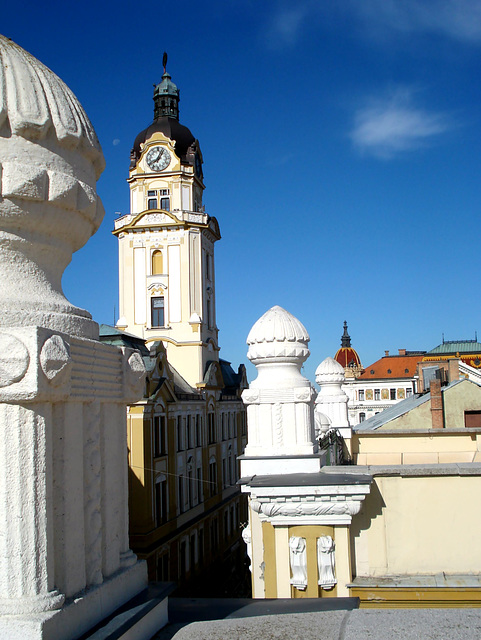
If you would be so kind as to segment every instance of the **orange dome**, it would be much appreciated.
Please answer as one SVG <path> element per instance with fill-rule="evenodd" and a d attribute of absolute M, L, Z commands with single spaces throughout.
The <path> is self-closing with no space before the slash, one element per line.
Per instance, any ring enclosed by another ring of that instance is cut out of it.
<path fill-rule="evenodd" d="M 347 322 L 344 320 L 344 331 L 341 340 L 341 346 L 335 354 L 334 358 L 343 368 L 352 367 L 361 368 L 362 366 L 359 356 L 355 349 L 351 345 L 351 339 L 347 330 Z"/>

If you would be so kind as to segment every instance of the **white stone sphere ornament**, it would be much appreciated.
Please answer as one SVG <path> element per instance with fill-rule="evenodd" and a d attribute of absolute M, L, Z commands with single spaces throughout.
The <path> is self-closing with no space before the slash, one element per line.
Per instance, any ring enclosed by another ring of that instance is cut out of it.
<path fill-rule="evenodd" d="M 98 328 L 87 311 L 75 307 L 67 301 L 62 291 L 61 278 L 75 251 L 81 248 L 98 228 L 104 215 L 103 206 L 96 192 L 96 183 L 105 165 L 102 151 L 93 128 L 81 105 L 70 90 L 51 70 L 6 37 L 0 36 L 0 266 L 2 276 L 0 291 L 0 325 L 4 327 L 36 325 L 67 332 L 72 335 L 93 338 L 98 337 Z"/>

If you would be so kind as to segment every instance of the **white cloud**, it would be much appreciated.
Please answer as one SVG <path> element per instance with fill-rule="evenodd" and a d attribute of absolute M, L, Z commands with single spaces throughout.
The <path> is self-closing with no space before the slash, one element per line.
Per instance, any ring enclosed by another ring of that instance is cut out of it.
<path fill-rule="evenodd" d="M 454 123 L 448 114 L 427 110 L 413 105 L 413 90 L 404 88 L 396 90 L 386 97 L 370 101 L 356 112 L 354 118 L 354 126 L 351 132 L 350 136 L 355 146 L 361 151 L 382 158 L 391 158 L 399 153 L 423 147 L 433 142 L 434 138 L 453 128 Z"/>
<path fill-rule="evenodd" d="M 120 139 L 116 138 L 112 141 L 113 146 L 118 146 L 120 143 Z"/>
<path fill-rule="evenodd" d="M 281 3 L 273 14 L 267 30 L 267 43 L 270 47 L 275 49 L 293 45 L 297 42 L 301 34 L 305 22 L 312 10 L 311 2 L 305 2 L 299 1 L 295 5 L 289 4 Z"/>
<path fill-rule="evenodd" d="M 387 29 L 391 31 L 408 32 L 438 33 L 455 39 L 473 43 L 481 43 L 481 0 L 361 0 L 350 0 L 349 5 L 349 10 L 360 17 L 365 25 L 372 30 Z"/>
<path fill-rule="evenodd" d="M 269 23 L 265 32 L 266 42 L 272 49 L 295 45 L 301 38 L 309 27 L 314 24 L 329 28 L 335 24 L 337 18 L 345 28 L 347 18 L 358 22 L 364 36 L 373 37 L 389 37 L 394 31 L 400 34 L 425 33 L 439 34 L 461 41 L 473 44 L 481 44 L 481 0 L 346 0 L 331 2 L 324 0 L 298 0 L 294 3 L 286 0 L 278 0 L 272 3 L 274 8 L 270 13 Z"/>

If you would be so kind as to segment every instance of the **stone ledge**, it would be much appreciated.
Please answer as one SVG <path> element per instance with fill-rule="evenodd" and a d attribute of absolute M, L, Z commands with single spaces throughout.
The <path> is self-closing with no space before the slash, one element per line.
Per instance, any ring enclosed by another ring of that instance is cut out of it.
<path fill-rule="evenodd" d="M 362 474 L 371 475 L 372 477 L 383 476 L 417 477 L 430 476 L 481 476 L 481 463 L 474 462 L 472 463 L 423 464 L 403 465 L 362 465 L 327 467 L 323 467 L 321 472 L 327 475 L 332 474 L 353 474 L 357 475 Z"/>

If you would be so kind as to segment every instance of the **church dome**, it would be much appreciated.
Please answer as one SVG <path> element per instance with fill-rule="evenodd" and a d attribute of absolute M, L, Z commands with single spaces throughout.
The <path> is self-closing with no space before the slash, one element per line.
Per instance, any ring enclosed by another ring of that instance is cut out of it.
<path fill-rule="evenodd" d="M 168 138 L 175 142 L 175 151 L 180 160 L 185 162 L 187 159 L 187 152 L 196 140 L 189 129 L 174 118 L 169 116 L 163 116 L 154 120 L 152 124 L 138 134 L 135 140 L 131 154 L 132 158 L 135 162 L 140 158 L 141 152 L 141 144 L 145 143 L 154 133 L 159 132 L 163 134 Z"/>
<path fill-rule="evenodd" d="M 0 136 L 4 130 L 14 135 L 40 143 L 53 133 L 59 146 L 66 149 L 76 150 L 92 162 L 98 179 L 105 166 L 105 162 L 101 148 L 92 125 L 81 105 L 72 92 L 60 78 L 38 60 L 8 38 L 0 35 L 0 120 Z"/>
<path fill-rule="evenodd" d="M 178 105 L 180 98 L 180 92 L 176 85 L 172 82 L 170 74 L 166 72 L 167 54 L 164 53 L 163 63 L 164 69 L 162 80 L 158 85 L 154 85 L 154 122 L 137 135 L 131 153 L 131 168 L 133 168 L 141 155 L 141 144 L 145 143 L 154 133 L 160 132 L 175 143 L 175 152 L 182 162 L 194 163 L 193 156 L 188 160 L 187 153 L 195 142 L 195 138 L 188 128 L 179 123 L 179 110 Z"/>
<path fill-rule="evenodd" d="M 249 346 L 248 357 L 251 361 L 280 358 L 285 358 L 303 361 L 309 356 L 309 350 L 307 346 L 310 339 L 308 332 L 300 321 L 280 306 L 274 306 L 261 316 L 253 326 L 247 337 L 247 342 Z"/>
<path fill-rule="evenodd" d="M 362 368 L 361 362 L 358 353 L 351 345 L 351 339 L 347 330 L 347 322 L 344 320 L 344 331 L 341 340 L 341 346 L 335 354 L 334 359 L 344 368 Z"/>

